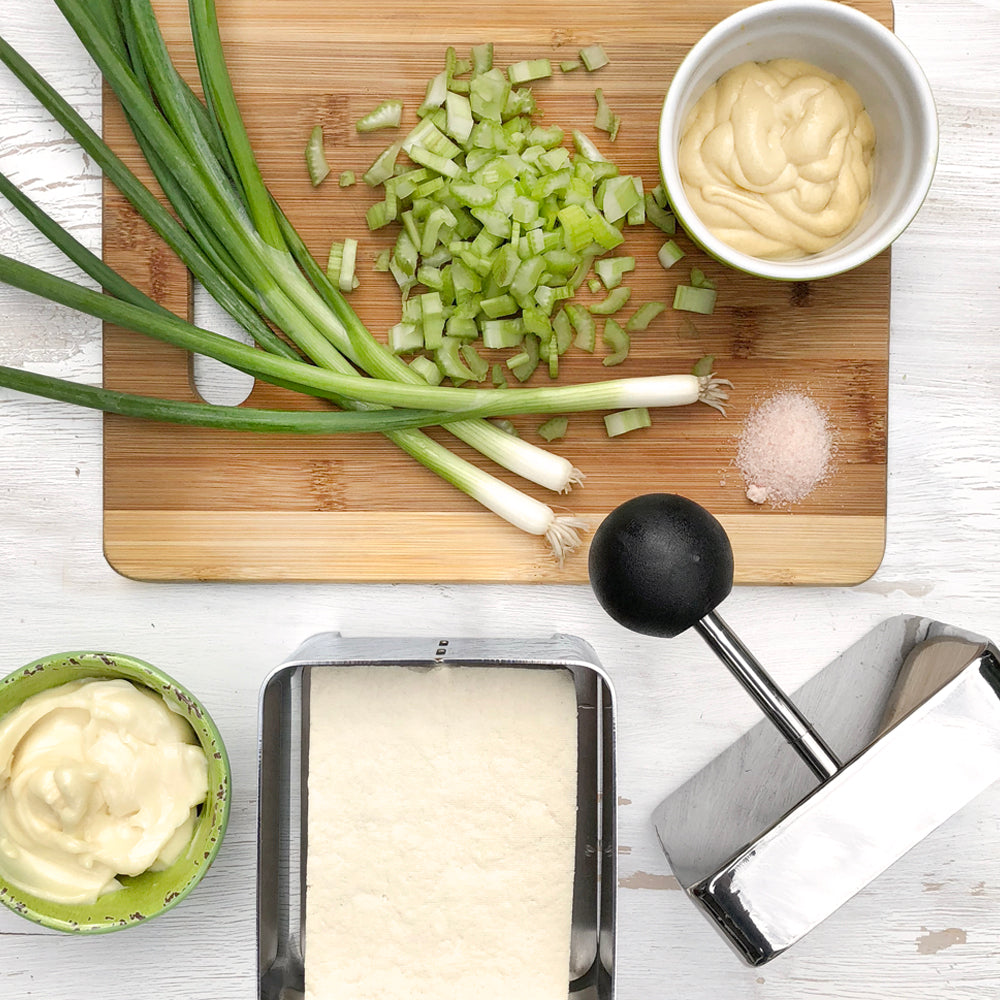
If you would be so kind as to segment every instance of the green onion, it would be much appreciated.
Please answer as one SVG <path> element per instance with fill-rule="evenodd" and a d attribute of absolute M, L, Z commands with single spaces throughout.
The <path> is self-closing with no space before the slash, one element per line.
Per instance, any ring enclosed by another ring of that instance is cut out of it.
<path fill-rule="evenodd" d="M 198 403 L 137 395 L 80 384 L 41 374 L 0 366 L 0 385 L 6 388 L 76 405 L 134 418 L 194 426 L 237 431 L 306 434 L 381 432 L 436 424 L 453 417 L 449 414 L 431 410 L 395 410 L 339 411 L 277 410 Z"/>

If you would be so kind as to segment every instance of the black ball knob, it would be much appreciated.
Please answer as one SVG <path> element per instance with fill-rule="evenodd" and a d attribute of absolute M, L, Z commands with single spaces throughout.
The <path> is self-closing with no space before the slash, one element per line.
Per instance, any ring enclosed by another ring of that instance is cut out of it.
<path fill-rule="evenodd" d="M 596 597 L 608 614 L 622 625 L 636 633 L 673 638 L 702 619 L 727 597 L 733 586 L 733 555 L 729 538 L 719 521 L 702 506 L 684 497 L 672 494 L 649 494 L 631 499 L 611 512 L 596 530 L 589 551 L 589 578 Z"/>

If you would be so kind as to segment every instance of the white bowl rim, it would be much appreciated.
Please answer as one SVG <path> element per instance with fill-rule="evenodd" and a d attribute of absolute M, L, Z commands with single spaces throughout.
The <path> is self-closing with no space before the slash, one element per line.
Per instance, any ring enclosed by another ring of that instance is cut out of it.
<path fill-rule="evenodd" d="M 869 261 L 891 245 L 912 222 L 928 194 L 936 168 L 939 140 L 937 113 L 932 91 L 924 71 L 911 52 L 892 30 L 874 18 L 838 0 L 761 0 L 729 15 L 710 28 L 687 52 L 670 81 L 661 112 L 658 136 L 658 148 L 661 176 L 669 195 L 672 208 L 686 234 L 712 256 L 743 272 L 774 280 L 807 281 L 841 274 Z M 676 170 L 671 176 L 665 165 L 673 158 L 665 156 L 666 133 L 671 122 L 679 116 L 682 94 L 698 67 L 720 38 L 725 38 L 749 22 L 787 14 L 791 11 L 798 13 L 816 13 L 850 22 L 877 36 L 895 56 L 914 89 L 921 118 L 928 132 L 927 150 L 919 169 L 918 180 L 892 226 L 886 229 L 878 240 L 860 242 L 857 247 L 832 259 L 797 258 L 792 260 L 771 260 L 742 253 L 715 237 L 701 221 L 689 204 Z"/>

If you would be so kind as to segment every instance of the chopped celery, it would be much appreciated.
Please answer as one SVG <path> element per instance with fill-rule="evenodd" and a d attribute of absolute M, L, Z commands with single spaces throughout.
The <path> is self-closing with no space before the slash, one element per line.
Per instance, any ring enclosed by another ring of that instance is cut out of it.
<path fill-rule="evenodd" d="M 601 88 L 596 88 L 595 97 L 597 106 L 594 123 L 595 127 L 607 133 L 612 142 L 616 139 L 621 123 L 620 117 L 613 112 L 607 102 Z"/>
<path fill-rule="evenodd" d="M 337 285 L 342 292 L 350 291 L 358 285 L 358 279 L 355 274 L 356 266 L 356 259 L 358 243 L 357 239 L 350 237 L 344 237 L 342 256 Z"/>
<path fill-rule="evenodd" d="M 705 355 L 696 362 L 692 369 L 692 374 L 700 378 L 710 377 L 714 369 L 714 365 L 715 359 L 713 355 Z"/>
<path fill-rule="evenodd" d="M 508 67 L 508 79 L 513 86 L 552 76 L 552 72 L 550 60 L 546 58 L 538 58 L 511 63 Z"/>
<path fill-rule="evenodd" d="M 604 418 L 607 433 L 609 437 L 615 437 L 642 428 L 650 427 L 652 423 L 648 408 L 644 407 L 636 407 L 607 414 Z"/>
<path fill-rule="evenodd" d="M 691 285 L 680 285 L 676 288 L 673 304 L 673 309 L 708 315 L 714 311 L 717 294 L 716 290 L 712 288 L 698 287 Z"/>
<path fill-rule="evenodd" d="M 580 59 L 588 71 L 593 71 L 609 64 L 609 59 L 605 51 L 600 43 L 593 43 L 582 48 L 579 53 Z"/>
<path fill-rule="evenodd" d="M 641 332 L 647 329 L 652 320 L 666 309 L 665 303 L 657 301 L 643 303 L 625 324 L 626 331 L 630 333 Z"/>
<path fill-rule="evenodd" d="M 446 119 L 446 130 L 449 136 L 459 143 L 465 143 L 470 137 L 474 124 L 470 103 L 468 97 L 450 90 L 445 99 Z"/>
<path fill-rule="evenodd" d="M 439 293 L 435 291 L 429 291 L 419 295 L 420 315 L 424 345 L 429 350 L 435 350 L 441 346 L 443 341 L 444 319 L 442 301 Z"/>
<path fill-rule="evenodd" d="M 418 355 L 408 362 L 410 368 L 417 372 L 430 384 L 435 385 L 439 385 L 443 380 L 443 376 L 440 368 L 429 358 L 424 355 Z"/>
<path fill-rule="evenodd" d="M 564 416 L 555 416 L 543 422 L 537 429 L 538 434 L 545 440 L 549 442 L 563 438 L 565 436 L 568 426 L 568 418 Z"/>
<path fill-rule="evenodd" d="M 597 259 L 594 264 L 594 270 L 606 289 L 610 290 L 621 284 L 624 273 L 634 270 L 636 262 L 634 256 L 616 256 Z"/>
<path fill-rule="evenodd" d="M 391 99 L 382 102 L 373 110 L 367 113 L 355 123 L 356 131 L 360 133 L 365 133 L 390 128 L 398 128 L 401 122 L 403 107 L 403 101 Z"/>
<path fill-rule="evenodd" d="M 369 168 L 363 175 L 363 179 L 368 186 L 375 187 L 383 183 L 393 175 L 397 159 L 402 148 L 402 140 L 394 143 L 381 152 Z"/>
<path fill-rule="evenodd" d="M 341 188 L 353 186 L 356 182 L 356 176 L 353 170 L 346 170 L 341 172 L 338 179 L 338 183 Z"/>
<path fill-rule="evenodd" d="M 631 289 L 624 285 L 619 285 L 610 291 L 603 301 L 590 305 L 589 309 L 592 314 L 609 316 L 619 311 L 628 302 L 631 295 Z"/>
<path fill-rule="evenodd" d="M 715 282 L 709 279 L 701 269 L 697 267 L 692 267 L 690 275 L 690 284 L 697 288 L 716 289 Z"/>
<path fill-rule="evenodd" d="M 581 305 L 574 303 L 568 303 L 564 308 L 576 332 L 574 343 L 576 347 L 589 353 L 593 353 L 596 348 L 596 323 L 591 314 Z"/>
<path fill-rule="evenodd" d="M 484 73 L 490 70 L 493 66 L 494 48 L 493 43 L 483 43 L 472 46 L 470 53 L 472 65 L 472 71 L 476 74 Z"/>
<path fill-rule="evenodd" d="M 560 62 L 560 70 L 564 73 L 568 73 L 580 68 L 583 64 L 581 60 L 565 60 Z"/>
<path fill-rule="evenodd" d="M 305 150 L 305 157 L 309 179 L 313 187 L 317 186 L 330 174 L 330 168 L 325 156 L 323 144 L 324 139 L 322 126 L 317 124 L 312 128 Z"/>
<path fill-rule="evenodd" d="M 413 353 L 423 348 L 423 334 L 419 327 L 415 324 L 401 321 L 389 328 L 387 339 L 390 350 L 397 355 Z"/>
<path fill-rule="evenodd" d="M 391 258 L 391 249 L 385 248 L 378 253 L 375 259 L 373 266 L 373 270 L 380 272 L 388 272 Z"/>
<path fill-rule="evenodd" d="M 579 130 L 573 130 L 573 137 L 574 145 L 578 153 L 587 160 L 594 162 L 606 161 L 606 159 L 600 152 L 594 143 L 586 134 Z"/>
<path fill-rule="evenodd" d="M 663 268 L 668 269 L 683 257 L 684 253 L 674 240 L 667 240 L 660 248 L 657 254 L 658 259 Z"/>
<path fill-rule="evenodd" d="M 627 357 L 630 347 L 630 336 L 626 330 L 613 319 L 609 317 L 605 322 L 602 337 L 602 343 L 609 349 L 609 353 L 601 360 L 604 366 L 614 366 L 623 362 Z"/>
<path fill-rule="evenodd" d="M 647 220 L 668 235 L 673 235 L 676 231 L 676 219 L 674 215 L 659 205 L 651 193 L 646 193 L 645 198 L 645 208 Z"/>

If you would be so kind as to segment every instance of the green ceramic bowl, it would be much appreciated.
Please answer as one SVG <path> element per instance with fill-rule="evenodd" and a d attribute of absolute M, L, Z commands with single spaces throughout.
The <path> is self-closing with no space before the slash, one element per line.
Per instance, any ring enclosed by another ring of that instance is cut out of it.
<path fill-rule="evenodd" d="M 0 718 L 32 695 L 79 678 L 124 678 L 158 692 L 171 707 L 181 712 L 190 723 L 208 758 L 208 794 L 188 850 L 167 870 L 120 878 L 122 889 L 103 895 L 94 905 L 72 905 L 52 903 L 16 889 L 0 877 L 0 901 L 15 912 L 45 927 L 72 933 L 95 934 L 119 930 L 141 923 L 171 908 L 187 896 L 204 875 L 219 851 L 228 822 L 231 796 L 231 777 L 228 757 L 220 733 L 206 710 L 190 692 L 152 665 L 124 654 L 96 652 L 70 652 L 43 657 L 0 680 Z"/>

